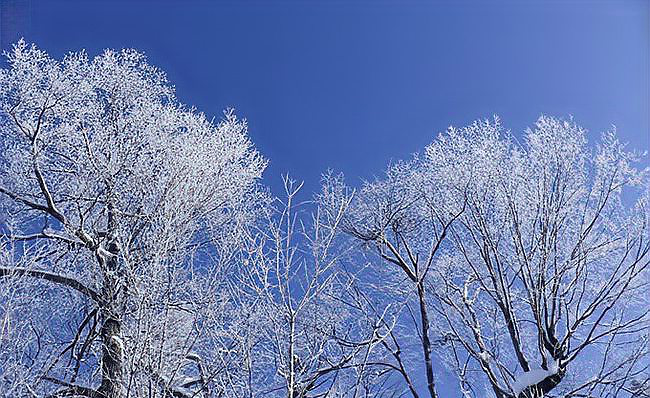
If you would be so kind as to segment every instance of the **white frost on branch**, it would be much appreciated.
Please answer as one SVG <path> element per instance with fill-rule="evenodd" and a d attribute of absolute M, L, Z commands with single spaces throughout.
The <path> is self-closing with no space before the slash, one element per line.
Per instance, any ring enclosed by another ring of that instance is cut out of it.
<path fill-rule="evenodd" d="M 548 377 L 551 377 L 559 372 L 559 362 L 554 360 L 547 369 L 539 368 L 535 368 L 521 374 L 516 377 L 512 384 L 513 393 L 516 397 L 529 387 L 536 385 Z"/>
<path fill-rule="evenodd" d="M 120 353 L 123 353 L 124 351 L 124 344 L 122 339 L 118 336 L 117 335 L 113 335 L 112 337 L 111 335 L 111 340 L 119 347 Z"/>

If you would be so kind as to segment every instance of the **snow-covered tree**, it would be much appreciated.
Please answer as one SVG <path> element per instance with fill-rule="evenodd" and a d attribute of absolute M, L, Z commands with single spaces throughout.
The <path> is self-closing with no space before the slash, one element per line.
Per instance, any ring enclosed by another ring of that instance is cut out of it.
<path fill-rule="evenodd" d="M 525 133 L 521 144 L 502 131 L 499 123 L 477 123 L 465 129 L 450 130 L 446 137 L 427 148 L 427 158 L 434 168 L 455 163 L 475 176 L 465 190 L 467 209 L 452 229 L 450 250 L 439 260 L 436 295 L 440 326 L 450 337 L 451 361 L 459 373 L 467 395 L 484 395 L 469 375 L 474 370 L 481 370 L 485 382 L 497 397 L 588 396 L 633 396 L 631 382 L 648 376 L 648 269 L 650 244 L 648 228 L 648 171 L 633 168 L 639 154 L 628 152 L 613 131 L 604 133 L 596 148 L 587 147 L 586 132 L 572 121 L 543 116 Z"/>
<path fill-rule="evenodd" d="M 309 202 L 297 202 L 301 185 L 285 176 L 285 198 L 276 200 L 268 220 L 251 234 L 244 267 L 240 277 L 240 296 L 249 298 L 239 308 L 255 308 L 256 318 L 264 320 L 253 344 L 257 346 L 247 357 L 246 366 L 258 382 L 251 390 L 258 392 L 248 396 L 272 396 L 293 398 L 358 396 L 353 391 L 360 389 L 365 377 L 365 366 L 374 349 L 385 336 L 381 334 L 377 325 L 367 323 L 364 314 L 367 309 L 365 303 L 355 292 L 354 282 L 342 265 L 348 250 L 338 245 L 341 223 L 350 202 L 339 202 L 331 212 Z"/>
<path fill-rule="evenodd" d="M 196 397 L 209 391 L 218 369 L 212 323 L 226 304 L 218 298 L 224 268 L 229 266 L 243 227 L 254 221 L 265 199 L 256 186 L 266 163 L 249 142 L 246 123 L 229 110 L 217 123 L 178 102 L 163 73 L 147 63 L 143 55 L 131 50 L 108 51 L 90 60 L 84 52 L 68 54 L 61 62 L 21 40 L 8 55 L 8 67 L 0 72 L 0 305 L 0 391 L 8 396 L 82 396 L 102 398 L 152 396 Z"/>
<path fill-rule="evenodd" d="M 650 387 L 648 170 L 636 170 L 639 154 L 627 150 L 613 131 L 604 133 L 596 147 L 587 146 L 586 132 L 572 121 L 543 116 L 519 139 L 504 130 L 498 119 L 447 130 L 414 159 L 391 165 L 385 175 L 352 191 L 339 175 L 327 174 L 317 200 L 298 204 L 300 186 L 285 178 L 285 198 L 271 200 L 257 183 L 266 164 L 247 137 L 247 125 L 228 109 L 217 123 L 178 102 L 164 75 L 135 51 L 108 51 L 90 60 L 85 53 L 71 53 L 60 62 L 21 40 L 8 55 L 7 68 L 0 71 L 0 396 L 123 398 L 129 397 L 324 397 L 441 396 L 440 371 L 455 374 L 464 397 L 529 398 L 552 397 L 643 397 Z"/>
<path fill-rule="evenodd" d="M 466 397 L 631 396 L 648 383 L 648 270 L 650 243 L 647 208 L 647 172 L 634 169 L 638 154 L 627 152 L 613 132 L 606 132 L 595 150 L 586 145 L 586 132 L 572 122 L 544 116 L 524 136 L 522 144 L 503 130 L 498 120 L 478 122 L 461 129 L 451 128 L 427 147 L 424 155 L 391 166 L 385 177 L 362 186 L 342 222 L 351 237 L 363 243 L 364 253 L 374 255 L 371 277 L 381 275 L 381 286 L 390 301 L 404 297 L 403 329 L 418 333 L 399 333 L 386 347 L 388 368 L 399 374 L 405 388 L 415 397 L 422 393 L 415 382 L 426 376 L 428 396 L 435 397 L 435 370 L 446 366 L 457 374 L 461 391 Z M 346 200 L 341 179 L 329 179 L 326 184 L 332 202 Z M 410 351 L 412 367 L 402 359 Z M 637 186 L 646 189 L 640 195 Z"/>

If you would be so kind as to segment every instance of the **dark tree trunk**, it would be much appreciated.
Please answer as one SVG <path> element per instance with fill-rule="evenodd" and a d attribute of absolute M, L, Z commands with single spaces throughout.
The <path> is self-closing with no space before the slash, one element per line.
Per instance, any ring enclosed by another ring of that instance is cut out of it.
<path fill-rule="evenodd" d="M 101 365 L 102 373 L 102 380 L 98 391 L 101 396 L 108 398 L 117 398 L 121 396 L 122 366 L 122 344 L 120 336 L 121 334 L 121 323 L 114 315 L 110 309 L 106 309 L 101 312 L 104 319 L 100 332 L 103 345 L 102 352 L 102 361 Z"/>
<path fill-rule="evenodd" d="M 427 387 L 431 398 L 437 398 L 437 394 L 435 388 L 435 380 L 433 370 L 431 355 L 431 343 L 429 337 L 429 322 L 427 310 L 426 308 L 424 282 L 420 280 L 417 284 L 418 297 L 422 326 L 422 346 L 425 362 L 427 381 Z"/>

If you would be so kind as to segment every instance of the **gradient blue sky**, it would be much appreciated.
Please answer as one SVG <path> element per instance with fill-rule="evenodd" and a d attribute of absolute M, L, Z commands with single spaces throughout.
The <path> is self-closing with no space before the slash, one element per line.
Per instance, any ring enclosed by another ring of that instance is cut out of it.
<path fill-rule="evenodd" d="M 622 137 L 638 149 L 649 149 L 650 73 L 650 1 L 491 1 L 399 2 L 377 1 L 264 2 L 72 1 L 0 0 L 0 44 L 5 50 L 22 35 L 56 57 L 84 48 L 93 56 L 106 48 L 132 47 L 145 52 L 152 63 L 166 71 L 182 101 L 218 118 L 224 107 L 233 106 L 248 120 L 253 141 L 270 162 L 264 181 L 280 194 L 281 172 L 305 180 L 307 193 L 318 189 L 320 173 L 329 168 L 345 172 L 351 183 L 380 174 L 390 160 L 404 158 L 421 149 L 450 124 L 463 125 L 498 113 L 507 127 L 519 133 L 542 113 L 571 116 L 591 131 L 592 140 L 614 123 Z"/>
<path fill-rule="evenodd" d="M 319 176 L 327 167 L 344 172 L 352 182 L 380 174 L 390 160 L 404 158 L 421 149 L 450 124 L 460 125 L 498 113 L 507 127 L 518 133 L 541 113 L 563 116 L 572 115 L 596 137 L 600 131 L 615 123 L 624 139 L 641 149 L 648 149 L 650 100 L 650 2 L 628 0 L 606 1 L 357 2 L 351 1 L 283 2 L 51 1 L 2 0 L 1 42 L 4 50 L 21 35 L 57 57 L 84 47 L 92 56 L 105 48 L 131 47 L 146 52 L 151 62 L 167 72 L 180 100 L 216 117 L 224 107 L 233 106 L 250 122 L 250 133 L 259 150 L 271 161 L 264 181 L 277 189 L 283 172 L 305 180 L 307 190 L 317 189 Z"/>

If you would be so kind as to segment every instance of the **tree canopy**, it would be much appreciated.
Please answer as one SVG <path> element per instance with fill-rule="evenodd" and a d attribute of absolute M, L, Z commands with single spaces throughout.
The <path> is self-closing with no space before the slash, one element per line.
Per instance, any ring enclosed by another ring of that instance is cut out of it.
<path fill-rule="evenodd" d="M 650 387 L 648 180 L 649 170 L 637 168 L 642 154 L 627 149 L 613 130 L 603 133 L 596 146 L 589 144 L 587 132 L 571 119 L 542 116 L 520 136 L 504 129 L 500 119 L 477 121 L 463 128 L 450 127 L 413 159 L 392 163 L 383 175 L 356 188 L 335 172 L 324 173 L 321 192 L 302 202 L 299 183 L 285 177 L 285 195 L 275 199 L 260 181 L 266 162 L 249 140 L 246 122 L 227 109 L 217 122 L 178 101 L 163 72 L 148 64 L 144 56 L 134 50 L 108 51 L 91 59 L 84 52 L 72 53 L 59 61 L 21 40 L 8 55 L 8 66 L 0 74 L 0 396 L 123 398 L 130 397 L 342 397 L 442 397 L 454 392 L 465 397 L 529 398 L 550 397 L 645 397 Z"/>

